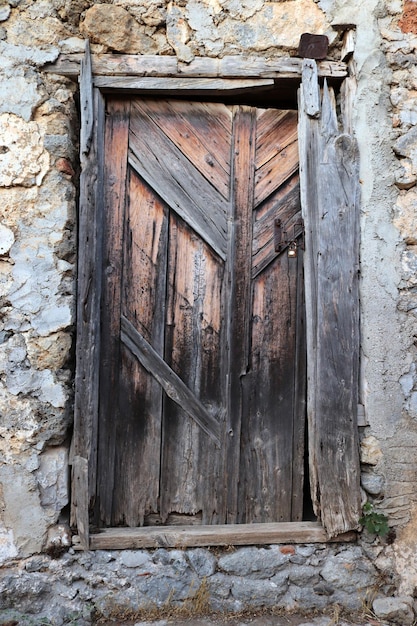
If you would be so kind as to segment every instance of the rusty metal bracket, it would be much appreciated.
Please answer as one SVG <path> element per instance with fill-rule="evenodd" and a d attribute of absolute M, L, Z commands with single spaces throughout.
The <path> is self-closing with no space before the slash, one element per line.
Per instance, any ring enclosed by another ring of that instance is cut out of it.
<path fill-rule="evenodd" d="M 304 226 L 304 222 L 301 218 L 296 220 L 290 227 L 293 231 L 289 233 L 285 228 L 281 219 L 277 218 L 274 221 L 274 237 L 275 251 L 280 254 L 288 247 L 288 257 L 296 257 L 298 248 L 305 250 Z"/>

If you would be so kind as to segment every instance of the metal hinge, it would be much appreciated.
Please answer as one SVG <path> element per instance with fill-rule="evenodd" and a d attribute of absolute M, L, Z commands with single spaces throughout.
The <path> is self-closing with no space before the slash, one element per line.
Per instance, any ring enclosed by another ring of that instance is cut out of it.
<path fill-rule="evenodd" d="M 280 253 L 288 247 L 288 256 L 293 258 L 297 256 L 298 249 L 305 250 L 304 227 L 304 222 L 302 218 L 296 220 L 292 225 L 289 230 L 285 229 L 282 220 L 277 217 L 274 222 L 274 234 L 275 252 Z"/>

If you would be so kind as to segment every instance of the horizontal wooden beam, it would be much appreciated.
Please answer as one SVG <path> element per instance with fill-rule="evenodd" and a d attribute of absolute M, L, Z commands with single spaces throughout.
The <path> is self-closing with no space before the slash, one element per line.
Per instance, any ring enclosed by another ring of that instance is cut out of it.
<path fill-rule="evenodd" d="M 167 92 L 172 91 L 204 91 L 208 92 L 215 91 L 227 92 L 232 91 L 244 91 L 268 87 L 273 87 L 275 83 L 273 79 L 246 79 L 200 78 L 178 77 L 144 77 L 122 76 L 95 76 L 93 80 L 95 86 L 101 89 L 116 89 L 121 90 L 125 89 L 137 91 Z"/>
<path fill-rule="evenodd" d="M 207 546 L 279 544 L 300 543 L 355 542 L 357 536 L 355 532 L 346 533 L 335 538 L 329 539 L 321 524 L 316 522 L 292 522 L 290 523 L 276 523 L 229 525 L 162 526 L 137 528 L 108 528 L 97 534 L 90 534 L 90 549 L 95 550 L 156 548 L 161 547 L 172 548 Z M 74 548 L 79 547 L 77 537 L 74 537 Z"/>
<path fill-rule="evenodd" d="M 198 57 L 188 64 L 182 62 L 173 56 L 110 54 L 96 55 L 92 54 L 92 67 L 94 76 L 156 77 L 191 78 L 260 78 L 283 79 L 300 79 L 302 70 L 302 59 L 294 57 L 283 57 L 270 60 L 260 57 L 229 56 L 221 59 Z M 83 54 L 61 54 L 55 63 L 44 65 L 46 71 L 77 78 L 80 70 L 80 65 Z M 322 60 L 318 64 L 318 75 L 322 78 L 341 80 L 347 76 L 348 72 L 346 63 L 339 61 Z"/>

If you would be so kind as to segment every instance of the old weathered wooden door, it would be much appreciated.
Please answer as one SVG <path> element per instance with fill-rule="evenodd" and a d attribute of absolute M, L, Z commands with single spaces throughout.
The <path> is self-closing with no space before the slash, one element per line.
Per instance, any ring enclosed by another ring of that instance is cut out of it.
<path fill-rule="evenodd" d="M 297 112 L 175 100 L 125 99 L 108 98 L 105 123 L 103 273 L 96 522 L 103 525 L 138 525 L 173 522 L 210 524 L 294 521 L 302 519 L 305 400 L 305 351 L 303 321 L 302 253 L 300 244 L 297 127 Z"/>

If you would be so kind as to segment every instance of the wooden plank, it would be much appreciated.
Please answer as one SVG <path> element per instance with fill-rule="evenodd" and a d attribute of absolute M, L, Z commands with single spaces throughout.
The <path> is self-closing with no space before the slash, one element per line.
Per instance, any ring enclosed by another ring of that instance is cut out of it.
<path fill-rule="evenodd" d="M 339 542 L 355 542 L 358 535 L 354 532 L 346 533 L 337 537 L 330 538 L 319 523 L 310 522 L 251 524 L 208 526 L 147 527 L 134 529 L 120 528 L 107 529 L 98 534 L 90 535 L 90 550 L 132 549 L 168 547 L 180 548 L 185 547 L 212 546 L 283 544 Z"/>
<path fill-rule="evenodd" d="M 341 88 L 341 105 L 343 124 L 343 130 L 350 135 L 353 135 L 353 110 L 357 89 L 356 70 L 354 60 L 349 60 L 350 76 L 343 81 Z"/>
<path fill-rule="evenodd" d="M 306 339 L 305 324 L 306 320 L 305 301 L 304 268 L 304 251 L 299 247 L 297 253 L 297 283 L 295 313 L 295 353 L 293 431 L 293 457 L 291 490 L 292 496 L 292 521 L 301 520 L 305 514 L 304 487 L 304 481 L 308 479 L 308 471 L 305 477 L 306 459 L 306 413 L 306 388 L 307 382 L 306 373 Z"/>
<path fill-rule="evenodd" d="M 229 119 L 229 128 L 225 129 L 223 124 L 217 122 L 218 116 L 225 118 L 224 112 L 229 110 L 225 106 L 219 103 L 215 103 L 208 109 L 198 103 L 182 101 L 150 100 L 141 101 L 141 107 L 191 162 L 220 193 L 227 199 L 229 198 L 230 180 L 230 155 L 231 115 Z"/>
<path fill-rule="evenodd" d="M 254 170 L 256 126 L 256 110 L 248 107 L 240 106 L 235 109 L 233 132 L 233 177 L 232 186 L 234 217 L 228 256 L 228 271 L 232 288 L 228 303 L 229 309 L 226 314 L 229 325 L 227 332 L 228 343 L 230 347 L 228 357 L 229 386 L 228 390 L 226 460 L 225 476 L 226 482 L 227 521 L 232 524 L 238 522 L 238 486 L 239 482 L 241 423 L 242 415 L 242 379 L 248 373 L 249 357 L 249 326 L 251 302 L 251 258 L 252 236 L 252 212 L 254 188 Z"/>
<path fill-rule="evenodd" d="M 198 92 L 200 95 L 214 91 L 219 92 L 244 92 L 258 88 L 274 87 L 274 79 L 246 79 L 236 78 L 232 79 L 222 78 L 217 78 L 181 77 L 177 78 L 167 77 L 142 77 L 110 76 L 96 76 L 94 79 L 94 86 L 103 89 L 133 90 L 137 92 L 144 91 L 151 91 L 155 93 L 161 92 L 167 94 L 173 91 L 177 92 L 187 91 Z"/>
<path fill-rule="evenodd" d="M 223 419 L 225 396 L 225 376 L 221 373 L 222 353 L 221 330 L 222 312 L 221 308 L 225 287 L 223 264 L 203 241 L 173 213 L 170 224 L 170 242 L 165 360 L 191 391 L 218 421 L 217 432 L 223 430 Z M 185 414 L 186 405 L 166 401 L 164 418 L 160 507 L 162 519 L 167 519 L 172 512 L 192 514 L 201 513 L 203 523 L 217 523 L 218 504 L 222 481 L 219 475 L 219 462 L 223 453 L 196 423 Z"/>
<path fill-rule="evenodd" d="M 313 461 L 317 463 L 320 483 L 321 516 L 328 533 L 332 535 L 358 527 L 358 520 L 361 514 L 359 451 L 357 424 L 359 352 L 359 187 L 358 150 L 356 142 L 352 137 L 338 132 L 334 100 L 325 83 L 322 103 L 319 181 L 320 219 L 317 266 L 318 285 L 317 290 L 318 307 L 317 331 L 316 430 L 317 435 L 316 452 Z"/>
<path fill-rule="evenodd" d="M 190 64 L 182 63 L 175 57 L 168 56 L 110 54 L 92 55 L 93 72 L 95 76 L 120 76 L 201 77 L 206 78 L 219 77 L 230 78 L 234 77 L 283 78 L 300 78 L 302 70 L 302 59 L 291 57 L 282 57 L 268 60 L 263 56 L 229 56 L 221 59 L 205 58 L 195 58 Z M 61 54 L 55 63 L 47 64 L 43 67 L 46 71 L 69 76 L 78 76 L 80 65 L 83 54 Z M 323 60 L 318 63 L 318 72 L 320 77 L 343 79 L 348 75 L 346 65 L 342 62 Z"/>
<path fill-rule="evenodd" d="M 97 451 L 98 402 L 100 349 L 100 319 L 102 234 L 102 169 L 104 114 L 104 100 L 98 90 L 91 91 L 92 80 L 88 60 L 83 66 L 83 73 L 80 79 L 80 96 L 82 104 L 82 141 L 80 153 L 81 169 L 78 226 L 78 269 L 77 292 L 77 339 L 74 410 L 74 438 L 72 444 L 73 455 L 88 460 L 88 473 L 87 480 L 73 480 L 72 487 L 71 523 L 84 528 L 84 533 L 87 537 L 89 523 L 88 506 L 95 496 Z M 85 500 L 87 500 L 87 507 L 78 505 Z"/>
<path fill-rule="evenodd" d="M 298 170 L 299 164 L 299 157 L 298 142 L 296 139 L 294 142 L 285 147 L 266 163 L 256 171 L 254 197 L 254 203 L 255 207 L 265 200 L 278 186 L 282 184 L 293 174 Z"/>
<path fill-rule="evenodd" d="M 131 125 L 129 162 L 135 169 L 169 206 L 175 210 L 214 250 L 221 258 L 225 259 L 226 247 L 227 225 L 226 217 L 229 212 L 229 202 L 213 188 L 189 162 L 185 162 L 185 158 L 180 151 L 161 133 L 159 128 L 148 117 L 145 113 L 141 113 L 139 100 L 135 100 L 134 105 L 136 113 L 132 116 Z M 185 167 L 187 172 L 187 178 L 183 174 Z M 207 211 L 208 206 L 211 210 Z"/>
<path fill-rule="evenodd" d="M 301 519 L 300 506 L 292 508 L 295 501 L 302 501 L 303 489 L 303 442 L 299 445 L 298 431 L 303 432 L 305 416 L 299 409 L 299 400 L 294 389 L 298 358 L 296 329 L 298 331 L 297 308 L 297 291 L 301 291 L 299 257 L 289 258 L 285 250 L 279 254 L 275 249 L 275 220 L 279 218 L 288 230 L 289 237 L 295 236 L 295 228 L 290 228 L 300 210 L 297 177 L 291 175 L 283 181 L 288 165 L 283 161 L 270 177 L 268 201 L 254 210 L 252 253 L 252 270 L 251 349 L 248 374 L 243 378 L 244 394 L 242 428 L 239 504 L 240 522 L 277 522 Z M 256 163 L 264 163 L 266 153 L 269 159 L 288 145 L 288 136 L 297 139 L 296 116 L 293 111 L 283 117 L 272 111 L 257 116 Z M 298 169 L 298 149 L 294 162 Z M 297 446 L 292 442 L 297 432 Z M 303 393 L 302 386 L 296 392 Z"/>
<path fill-rule="evenodd" d="M 292 236 L 299 237 L 302 230 L 301 225 L 296 227 L 295 223 L 301 217 L 300 210 L 300 192 L 298 176 L 297 174 L 290 179 L 256 211 L 253 227 L 252 256 L 252 278 L 255 278 L 271 262 L 275 259 L 278 254 L 275 248 L 275 230 L 274 221 L 279 215 L 282 223 L 282 230 L 287 232 L 288 236 Z"/>
<path fill-rule="evenodd" d="M 112 524 L 112 514 L 115 473 L 115 459 L 117 443 L 117 430 L 119 418 L 120 352 L 120 325 L 124 224 L 126 197 L 127 171 L 127 152 L 130 103 L 126 100 L 108 99 L 107 104 L 105 148 L 104 153 L 104 198 L 103 261 L 102 284 L 103 300 L 101 312 L 101 324 L 102 347 L 100 362 L 100 420 L 98 454 L 97 508 L 96 513 L 97 520 L 107 525 Z"/>
<path fill-rule="evenodd" d="M 81 155 L 88 155 L 90 149 L 92 138 L 94 121 L 93 102 L 93 85 L 92 66 L 90 48 L 88 39 L 86 40 L 85 47 L 85 54 L 81 62 L 81 66 L 79 79 L 80 89 L 80 111 L 81 117 L 80 140 L 80 151 Z"/>
<path fill-rule="evenodd" d="M 271 109 L 264 112 L 262 116 L 258 116 L 257 121 L 256 155 L 255 160 L 255 168 L 260 168 L 291 144 L 297 141 L 297 111 L 279 111 L 275 109 Z"/>
<path fill-rule="evenodd" d="M 320 113 L 319 90 L 317 89 L 318 79 L 318 74 L 317 65 L 315 61 L 311 59 L 303 59 L 302 70 L 302 86 L 304 102 L 304 110 L 307 115 L 314 118 L 318 117 Z"/>
<path fill-rule="evenodd" d="M 312 462 L 317 442 L 314 436 L 315 431 L 317 362 L 316 356 L 317 348 L 317 270 L 316 265 L 317 253 L 317 230 L 319 222 L 319 208 L 317 170 L 319 163 L 319 122 L 317 118 L 310 117 L 305 109 L 304 92 L 300 87 L 298 94 L 299 102 L 299 154 L 300 188 L 301 204 L 305 230 L 305 244 L 304 263 L 305 285 L 306 319 L 307 382 L 307 417 L 309 433 L 308 445 L 309 451 L 309 465 L 311 497 L 315 514 L 320 517 L 320 495 L 316 464 Z M 317 92 L 319 88 L 318 82 L 316 86 Z"/>
<path fill-rule="evenodd" d="M 356 34 L 355 30 L 351 29 L 345 32 L 343 38 L 343 43 L 340 55 L 341 61 L 347 62 L 353 54 L 355 49 L 356 39 Z"/>
<path fill-rule="evenodd" d="M 357 423 L 359 340 L 358 264 L 359 216 L 358 154 L 355 141 L 350 136 L 338 132 L 334 98 L 325 85 L 320 121 L 312 118 L 305 111 L 303 93 L 300 89 L 300 166 L 301 196 L 305 225 L 306 247 L 305 264 L 306 286 L 308 383 L 307 407 L 309 428 L 310 477 L 313 505 L 330 536 L 358 527 L 360 511 L 359 465 Z"/>
<path fill-rule="evenodd" d="M 75 510 L 75 520 L 81 548 L 88 551 L 90 545 L 89 536 L 89 495 L 88 474 L 89 472 L 87 459 L 81 457 L 77 455 L 73 458 L 72 475 L 73 492 L 76 499 L 71 503 Z"/>
<path fill-rule="evenodd" d="M 162 387 L 167 395 L 184 409 L 187 413 L 204 431 L 216 444 L 220 444 L 219 433 L 219 423 L 206 409 L 183 382 L 137 331 L 131 323 L 122 315 L 121 322 L 121 337 L 122 341 L 139 360 L 145 369 L 153 375 Z"/>
<path fill-rule="evenodd" d="M 151 511 L 158 511 L 161 446 L 161 434 L 163 391 L 158 382 L 141 365 L 128 349 L 123 347 L 121 351 L 120 369 L 120 400 L 121 408 L 117 433 L 117 445 L 115 461 L 115 483 L 117 487 L 113 495 L 113 523 L 134 526 L 143 526 L 145 516 Z M 128 198 L 126 213 L 123 258 L 122 314 L 135 322 L 136 327 L 159 355 L 164 353 L 166 277 L 168 226 L 168 209 L 131 170 L 128 186 Z"/>
<path fill-rule="evenodd" d="M 253 282 L 251 344 L 251 356 L 248 374 L 242 379 L 245 387 L 243 404 L 239 509 L 239 522 L 292 522 L 293 434 L 294 408 L 294 381 L 296 350 L 295 338 L 296 320 L 297 258 L 290 258 L 285 253 L 278 256 Z M 302 492 L 302 481 L 293 487 Z"/>

